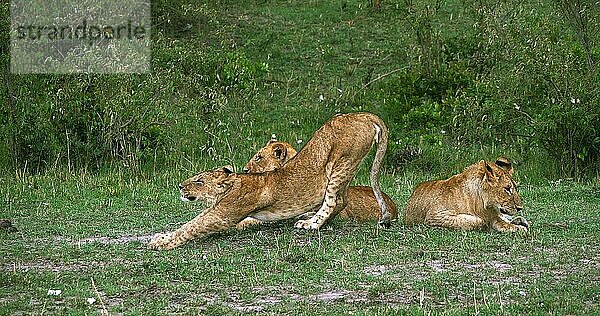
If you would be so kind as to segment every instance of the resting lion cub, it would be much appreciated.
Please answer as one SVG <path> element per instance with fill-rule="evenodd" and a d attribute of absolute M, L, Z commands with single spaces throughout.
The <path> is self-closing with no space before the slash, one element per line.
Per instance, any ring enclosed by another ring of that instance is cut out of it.
<path fill-rule="evenodd" d="M 366 186 L 349 186 L 347 192 L 348 199 L 347 206 L 340 211 L 339 216 L 345 219 L 353 219 L 359 221 L 379 220 L 381 214 L 380 207 L 371 188 Z M 260 149 L 244 167 L 244 172 L 248 173 L 260 173 L 277 169 L 281 167 L 296 155 L 297 151 L 287 142 L 281 142 L 271 139 L 266 146 Z M 397 211 L 396 206 L 389 196 L 382 192 L 382 195 L 390 213 L 391 219 L 397 219 Z M 242 222 L 239 228 L 247 225 L 260 223 L 260 221 L 253 221 L 249 219 Z"/>
<path fill-rule="evenodd" d="M 181 183 L 180 188 L 182 199 L 192 201 L 202 197 L 207 188 L 203 187 L 210 176 L 220 194 L 209 208 L 175 231 L 170 233 L 156 234 L 148 244 L 150 249 L 170 249 L 182 245 L 188 241 L 212 233 L 222 231 L 234 226 L 247 217 L 251 217 L 263 221 L 271 221 L 292 218 L 318 208 L 316 214 L 309 219 L 296 221 L 295 227 L 306 229 L 318 229 L 332 216 L 344 208 L 347 202 L 347 188 L 363 159 L 369 152 L 373 144 L 378 144 L 370 174 L 372 189 L 381 208 L 380 224 L 389 225 L 391 216 L 383 200 L 377 177 L 387 146 L 388 131 L 382 120 L 371 113 L 354 113 L 335 116 L 314 133 L 311 139 L 298 154 L 282 167 L 274 171 L 255 174 L 238 174 L 225 170 L 199 174 Z"/>
<path fill-rule="evenodd" d="M 482 160 L 478 163 L 467 167 L 463 172 L 448 179 L 421 183 L 415 190 L 410 198 L 404 216 L 405 224 L 417 224 L 424 223 L 428 225 L 467 230 L 489 228 L 502 232 L 527 231 L 528 223 L 523 217 L 511 218 L 515 213 L 523 208 L 521 199 L 512 176 L 514 171 L 512 164 L 508 158 L 500 157 L 495 163 Z"/>

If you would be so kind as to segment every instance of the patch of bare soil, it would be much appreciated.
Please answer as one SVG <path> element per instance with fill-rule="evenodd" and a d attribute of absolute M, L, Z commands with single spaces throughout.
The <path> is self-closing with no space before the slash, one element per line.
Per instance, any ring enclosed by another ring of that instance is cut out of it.
<path fill-rule="evenodd" d="M 145 243 L 149 241 L 152 237 L 152 235 L 125 235 L 127 236 L 113 237 L 91 237 L 78 240 L 72 242 L 75 244 L 79 244 L 79 245 L 91 243 L 112 244 L 123 244 L 131 242 L 139 241 Z"/>
<path fill-rule="evenodd" d="M 334 301 L 344 301 L 350 297 L 353 293 L 347 290 L 331 290 L 333 291 L 329 291 L 322 293 L 317 294 L 309 298 L 312 300 L 315 301 L 333 302 Z"/>
<path fill-rule="evenodd" d="M 437 273 L 449 271 L 470 270 L 491 270 L 499 272 L 505 272 L 510 271 L 513 267 L 509 264 L 493 260 L 488 262 L 471 264 L 467 263 L 460 265 L 450 262 L 446 262 L 439 260 L 430 260 L 423 263 L 433 271 Z"/>
<path fill-rule="evenodd" d="M 104 267 L 107 264 L 104 262 L 90 261 L 71 263 L 59 263 L 48 260 L 41 259 L 27 262 L 16 260 L 12 262 L 0 263 L 0 271 L 21 272 L 37 271 L 40 272 L 61 272 L 65 271 L 78 272 L 83 272 Z M 48 244 L 54 242 L 64 242 L 79 246 L 91 243 L 99 243 L 107 245 L 112 244 L 122 244 L 139 241 L 145 243 L 151 239 L 152 235 L 127 235 L 116 237 L 92 237 L 76 240 L 74 240 L 58 236 L 51 239 L 35 239 L 34 242 L 44 244 Z"/>
<path fill-rule="evenodd" d="M 260 294 L 251 301 L 245 300 L 241 300 L 239 293 L 234 291 L 230 292 L 226 298 L 221 298 L 209 295 L 203 298 L 209 306 L 215 304 L 229 307 L 237 311 L 246 313 L 250 312 L 255 313 L 263 311 L 270 306 L 282 303 L 286 301 L 290 301 L 310 303 L 341 303 L 352 304 L 356 303 L 365 304 L 373 303 L 393 305 L 406 304 L 410 303 L 414 299 L 401 293 L 385 293 L 377 296 L 369 295 L 368 286 L 363 289 L 355 290 L 337 289 L 329 290 L 319 293 L 311 295 L 302 295 L 287 291 L 292 289 L 262 288 L 253 289 L 262 294 Z"/>
<path fill-rule="evenodd" d="M 370 265 L 372 266 L 368 266 L 363 269 L 365 274 L 372 276 L 377 276 L 382 275 L 390 271 L 391 267 L 388 265 Z"/>
<path fill-rule="evenodd" d="M 81 263 L 83 262 L 74 263 L 72 264 L 58 263 L 50 261 L 39 260 L 34 262 L 22 262 L 16 261 L 11 263 L 7 263 L 0 267 L 4 271 L 9 271 L 14 273 L 19 272 L 27 272 L 31 271 L 44 272 L 62 272 L 66 271 L 75 272 L 81 272 L 86 271 L 90 269 L 96 269 L 105 266 L 105 262 L 94 262 L 96 261 Z"/>

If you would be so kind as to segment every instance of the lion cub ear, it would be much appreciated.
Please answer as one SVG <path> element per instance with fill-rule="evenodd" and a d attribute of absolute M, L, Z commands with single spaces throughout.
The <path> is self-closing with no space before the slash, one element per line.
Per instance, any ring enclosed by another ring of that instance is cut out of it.
<path fill-rule="evenodd" d="M 233 166 L 229 165 L 226 165 L 221 168 L 221 170 L 226 174 L 230 174 L 235 173 L 235 168 Z"/>
<path fill-rule="evenodd" d="M 218 169 L 224 173 L 224 177 L 220 177 L 217 181 L 217 185 L 219 189 L 224 190 L 226 190 L 233 186 L 237 178 L 236 175 L 234 167 L 233 168 L 231 165 L 227 165 L 222 167 Z"/>
<path fill-rule="evenodd" d="M 495 164 L 506 172 L 510 175 L 512 176 L 514 172 L 514 169 L 510 160 L 511 159 L 509 159 L 505 157 L 500 157 L 496 160 Z"/>
<path fill-rule="evenodd" d="M 277 138 L 275 134 L 273 134 L 272 133 L 271 138 L 267 143 L 267 146 L 273 143 L 277 142 Z"/>
<path fill-rule="evenodd" d="M 478 167 L 479 171 L 482 176 L 482 180 L 486 181 L 487 180 L 492 180 L 497 178 L 492 167 L 491 167 L 489 163 L 484 160 L 482 160 L 478 163 Z"/>
<path fill-rule="evenodd" d="M 274 155 L 276 159 L 281 160 L 285 160 L 285 159 L 287 155 L 287 150 L 284 145 L 279 143 L 273 146 L 273 155 Z"/>

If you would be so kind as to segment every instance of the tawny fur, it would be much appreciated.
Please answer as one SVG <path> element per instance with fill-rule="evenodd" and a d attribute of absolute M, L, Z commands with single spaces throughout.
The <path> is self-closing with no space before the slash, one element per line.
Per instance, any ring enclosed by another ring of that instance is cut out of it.
<path fill-rule="evenodd" d="M 380 207 L 371 188 L 367 186 L 349 186 L 347 192 L 347 206 L 340 211 L 339 216 L 345 219 L 350 219 L 358 221 L 368 221 L 380 219 L 381 214 Z M 256 153 L 244 167 L 244 172 L 257 173 L 272 171 L 281 167 L 296 155 L 297 152 L 292 145 L 286 142 L 282 142 L 271 139 L 267 144 Z M 388 195 L 382 192 L 383 197 L 390 213 L 391 219 L 397 219 L 397 209 L 395 204 Z M 262 222 L 249 219 L 242 222 L 244 224 L 238 226 L 238 228 L 244 228 L 252 224 L 257 224 Z"/>
<path fill-rule="evenodd" d="M 354 113 L 335 116 L 314 133 L 311 139 L 298 154 L 282 167 L 274 171 L 256 174 L 237 174 L 225 169 L 212 173 L 218 175 L 215 184 L 220 194 L 213 205 L 192 220 L 173 232 L 155 235 L 147 246 L 152 249 L 170 249 L 180 246 L 190 240 L 212 233 L 222 231 L 234 226 L 247 217 L 251 217 L 263 221 L 271 221 L 292 218 L 318 208 L 316 214 L 309 219 L 296 221 L 295 227 L 306 229 L 318 229 L 333 215 L 337 214 L 347 204 L 347 188 L 362 161 L 373 145 L 378 144 L 371 170 L 371 185 L 381 208 L 381 224 L 389 225 L 390 215 L 384 202 L 377 178 L 380 166 L 387 147 L 387 129 L 381 119 L 370 113 Z M 207 190 L 203 187 L 207 173 L 202 173 L 185 181 L 181 185 L 182 199 L 191 200 L 197 199 Z"/>
<path fill-rule="evenodd" d="M 423 224 L 464 230 L 481 229 L 491 229 L 502 232 L 527 231 L 528 223 L 524 218 L 520 217 L 512 219 L 512 215 L 521 210 L 523 206 L 514 181 L 512 177 L 514 170 L 510 161 L 503 157 L 494 162 L 487 162 L 483 160 L 466 168 L 463 172 L 448 179 L 421 183 L 415 190 L 409 200 L 404 216 L 405 224 Z"/>

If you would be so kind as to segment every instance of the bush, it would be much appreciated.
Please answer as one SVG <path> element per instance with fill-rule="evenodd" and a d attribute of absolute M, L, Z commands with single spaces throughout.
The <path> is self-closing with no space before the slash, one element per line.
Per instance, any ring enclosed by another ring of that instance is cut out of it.
<path fill-rule="evenodd" d="M 597 172 L 600 153 L 600 107 L 600 76 L 596 45 L 600 31 L 595 14 L 599 9 L 569 0 L 559 0 L 556 6 L 545 3 L 525 3 L 517 5 L 484 1 L 464 2 L 463 17 L 467 22 L 461 24 L 443 23 L 446 5 L 438 1 L 426 1 L 418 7 L 411 1 L 405 1 L 405 18 L 411 27 L 414 47 L 411 60 L 417 60 L 407 72 L 379 85 L 385 102 L 383 110 L 393 126 L 391 137 L 393 143 L 389 161 L 396 165 L 419 161 L 425 149 L 445 153 L 451 148 L 482 147 L 499 144 L 522 153 L 537 145 L 559 162 L 562 176 L 579 177 L 590 172 Z"/>
<path fill-rule="evenodd" d="M 522 140 L 521 146 L 531 146 L 531 142 L 545 149 L 549 155 L 559 162 L 564 176 L 579 177 L 588 172 L 598 168 L 600 134 L 598 128 L 600 121 L 599 94 L 598 89 L 600 73 L 595 65 L 599 58 L 588 52 L 587 48 L 597 37 L 586 36 L 586 44 L 576 39 L 581 30 L 571 31 L 569 17 L 565 17 L 560 7 L 538 5 L 536 12 L 520 6 L 518 13 L 513 12 L 511 18 L 504 27 L 506 34 L 502 43 L 503 50 L 498 49 L 493 57 L 500 61 L 492 70 L 486 82 L 486 89 L 500 120 L 509 123 L 500 131 L 504 134 L 521 136 Z M 583 27 L 590 34 L 598 34 L 600 29 L 596 23 L 589 23 Z M 592 9 L 580 11 L 584 14 Z"/>
<path fill-rule="evenodd" d="M 393 166 L 415 165 L 426 170 L 457 164 L 465 151 L 463 166 L 489 153 L 515 152 L 526 158 L 529 151 L 555 158 L 562 176 L 579 177 L 599 171 L 600 143 L 600 118 L 599 27 L 600 7 L 581 1 L 564 0 L 515 3 L 472 0 L 445 2 L 437 0 L 406 1 L 360 18 L 348 10 L 340 21 L 337 13 L 329 12 L 324 20 L 313 10 L 295 10 L 289 25 L 274 18 L 276 11 L 263 12 L 245 6 L 226 8 L 178 1 L 153 1 L 152 74 L 138 75 L 13 76 L 5 73 L 7 93 L 0 96 L 0 134 L 6 141 L 0 144 L 1 163 L 38 170 L 55 165 L 98 168 L 115 162 L 135 169 L 149 162 L 189 160 L 245 160 L 246 151 L 261 145 L 271 133 L 281 133 L 292 141 L 303 141 L 334 112 L 369 109 L 383 116 L 390 129 L 390 142 L 386 162 Z M 268 30 L 256 38 L 241 40 L 254 25 L 290 28 L 290 33 L 280 37 Z M 264 58 L 272 60 L 277 73 L 264 86 L 262 78 L 270 72 Z M 317 32 L 298 32 L 298 25 L 310 25 L 318 16 Z M 8 41 L 1 41 L 1 62 L 8 66 Z M 321 40 L 329 46 L 327 56 L 317 47 Z M 3 17 L 8 17 L 8 4 L 0 5 Z M 373 71 L 388 74 L 371 81 Z M 243 10 L 262 16 L 254 21 Z M 330 27 L 347 33 L 329 35 Z M 342 41 L 346 37 L 359 39 L 346 45 Z M 265 57 L 264 50 L 272 48 L 274 52 Z M 378 41 L 366 40 L 374 36 L 382 36 Z M 245 149 L 239 154 L 233 148 L 239 146 Z M 5 18 L 0 26 L 9 28 Z"/>
<path fill-rule="evenodd" d="M 5 73 L 8 84 L 13 88 L 8 94 L 12 102 L 1 103 L 0 111 L 3 125 L 0 129 L 0 134 L 11 140 L 4 145 L 10 157 L 2 163 L 38 172 L 50 166 L 63 165 L 73 168 L 99 168 L 107 163 L 118 162 L 127 167 L 135 170 L 147 162 L 155 163 L 159 158 L 171 155 L 180 156 L 182 152 L 191 151 L 206 140 L 205 127 L 218 123 L 211 114 L 222 111 L 229 97 L 238 94 L 250 95 L 256 90 L 257 80 L 269 70 L 266 64 L 251 62 L 242 52 L 222 50 L 218 47 L 208 47 L 194 41 L 183 42 L 166 36 L 167 32 L 159 28 L 154 35 L 153 73 L 138 75 L 30 75 L 18 76 Z M 8 51 L 3 51 L 2 58 L 6 66 Z M 204 127 L 197 131 L 197 125 Z M 183 137 L 186 141 L 176 141 Z"/>

